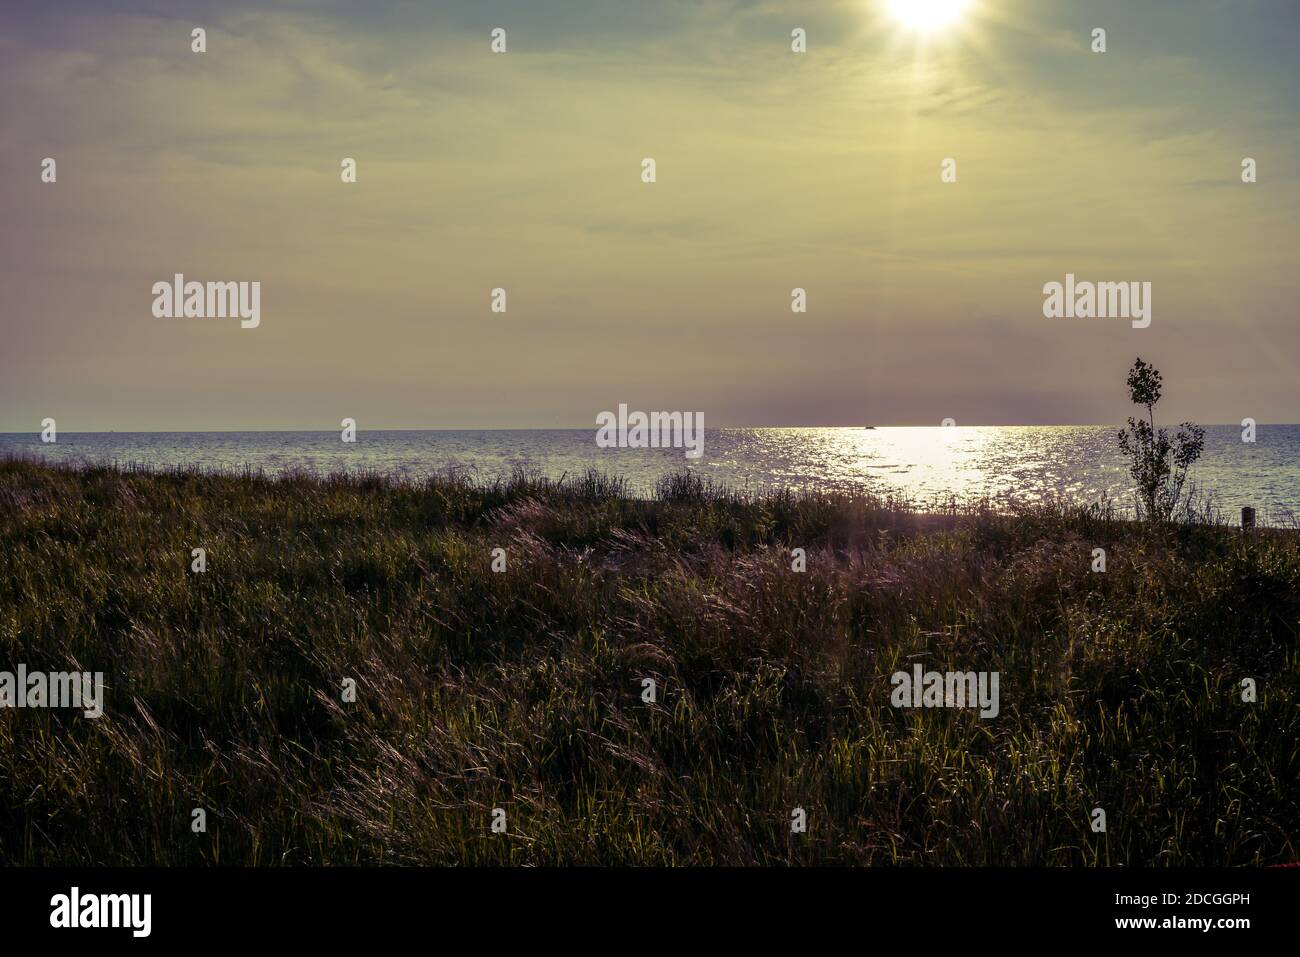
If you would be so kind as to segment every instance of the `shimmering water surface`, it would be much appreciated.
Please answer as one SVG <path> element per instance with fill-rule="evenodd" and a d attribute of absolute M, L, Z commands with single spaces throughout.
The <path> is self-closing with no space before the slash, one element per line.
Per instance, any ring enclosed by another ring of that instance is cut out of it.
<path fill-rule="evenodd" d="M 1131 485 L 1111 427 L 781 428 L 707 430 L 702 461 L 687 460 L 680 449 L 598 449 L 594 430 L 450 431 L 360 431 L 354 444 L 343 443 L 338 432 L 123 433 L 59 433 L 56 444 L 43 444 L 36 434 L 0 434 L 0 453 L 63 461 L 135 463 L 150 467 L 197 466 L 206 469 L 259 469 L 271 473 L 300 469 L 318 472 L 365 469 L 413 479 L 451 469 L 485 480 L 521 467 L 537 469 L 554 478 L 595 469 L 624 477 L 635 491 L 645 492 L 663 475 L 688 468 L 721 483 L 750 490 L 854 487 L 901 494 L 922 508 L 950 499 L 1035 502 L 1056 496 L 1087 503 L 1106 497 L 1123 506 L 1132 503 Z M 1300 512 L 1300 425 L 1263 425 L 1254 444 L 1243 443 L 1239 426 L 1208 427 L 1205 454 L 1193 471 L 1194 481 L 1227 514 L 1236 515 L 1242 505 L 1255 505 L 1266 523 L 1290 526 Z"/>

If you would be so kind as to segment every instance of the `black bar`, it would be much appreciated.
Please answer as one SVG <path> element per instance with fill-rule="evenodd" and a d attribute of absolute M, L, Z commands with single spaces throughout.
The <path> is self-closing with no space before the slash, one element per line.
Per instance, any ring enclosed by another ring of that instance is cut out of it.
<path fill-rule="evenodd" d="M 761 944 L 779 935 L 832 940 L 836 935 L 875 945 L 884 940 L 913 945 L 917 953 L 960 944 L 1135 939 L 1181 941 L 1197 936 L 1232 946 L 1258 932 L 1273 938 L 1295 926 L 1300 867 L 1261 869 L 1122 870 L 1116 869 L 542 869 L 301 868 L 297 869 L 0 869 L 0 914 L 6 943 L 36 938 L 91 943 L 102 941 L 223 944 L 281 940 L 299 945 L 375 942 L 393 935 L 411 935 L 460 950 L 458 938 L 496 946 L 511 938 L 525 945 L 585 940 L 657 950 L 693 939 L 691 928 Z M 52 928 L 53 898 L 75 887 L 83 904 L 89 894 L 150 894 L 149 936 L 136 939 L 131 928 Z M 1249 926 L 1162 926 L 1164 921 L 1240 921 Z M 1155 927 L 1119 926 L 1121 920 L 1154 920 Z"/>

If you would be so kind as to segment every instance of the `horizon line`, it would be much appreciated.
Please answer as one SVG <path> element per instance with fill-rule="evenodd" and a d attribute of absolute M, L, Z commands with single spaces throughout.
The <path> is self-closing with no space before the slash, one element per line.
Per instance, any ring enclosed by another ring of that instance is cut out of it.
<path fill-rule="evenodd" d="M 951 426 L 925 424 L 859 425 L 739 425 L 706 426 L 705 431 L 789 430 L 826 429 L 862 431 L 867 430 L 931 428 L 1123 428 L 1123 423 L 968 423 Z M 69 430 L 60 428 L 58 435 L 146 434 L 151 435 L 229 434 L 336 433 L 339 428 L 292 428 L 160 429 Z M 528 432 L 563 431 L 585 432 L 600 429 L 597 425 L 587 426 L 474 427 L 380 428 L 373 427 L 357 428 L 358 434 L 365 432 Z M 0 436 L 41 436 L 40 428 L 14 432 L 0 432 Z M 1274 422 L 1257 422 L 1255 427 L 1272 426 L 1294 426 L 1300 423 Z M 1242 428 L 1241 423 L 1204 423 L 1204 427 L 1225 427 Z M 1177 428 L 1171 423 L 1164 428 Z"/>

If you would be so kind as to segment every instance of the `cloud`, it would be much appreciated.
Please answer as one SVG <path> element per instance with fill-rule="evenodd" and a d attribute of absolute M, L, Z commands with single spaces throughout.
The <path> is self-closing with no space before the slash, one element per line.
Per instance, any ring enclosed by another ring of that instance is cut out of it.
<path fill-rule="evenodd" d="M 807 423 L 867 386 L 898 422 L 934 381 L 969 399 L 970 416 L 1024 414 L 1070 421 L 1072 401 L 1128 346 L 1099 331 L 1044 326 L 1038 289 L 1070 270 L 1157 282 L 1152 341 L 1203 373 L 1218 360 L 1184 335 L 1259 337 L 1293 379 L 1300 333 L 1276 321 L 1300 291 L 1287 259 L 1296 242 L 1297 125 L 1277 81 L 1294 76 L 1273 40 L 1247 50 L 1231 29 L 1261 36 L 1267 25 L 1205 2 L 1196 21 L 1115 3 L 1091 7 L 989 0 L 969 32 L 917 49 L 864 2 L 567 3 L 341 4 L 74 4 L 57 17 L 38 7 L 0 19 L 0 162 L 9 183 L 0 208 L 11 228 L 0 276 L 20 321 L 0 330 L 4 428 L 26 428 L 39 407 L 58 402 L 105 429 L 309 426 L 348 396 L 364 397 L 370 422 L 395 426 L 584 424 L 614 391 L 682 395 L 678 406 L 718 410 L 710 421 L 751 422 L 745 410 Z M 148 285 L 175 272 L 264 283 L 263 327 L 236 335 L 151 319 Z M 1259 417 L 1287 419 L 1278 371 L 1265 383 L 1236 370 L 1203 399 L 1218 406 L 1254 390 L 1271 397 Z M 1097 57 L 1080 41 L 1095 14 L 1111 29 L 1111 52 Z M 492 287 L 509 288 L 509 318 L 493 319 L 485 305 Z M 808 288 L 812 311 L 796 320 L 787 306 L 792 286 Z M 59 158 L 58 186 L 40 185 L 36 166 L 46 154 Z M 1239 185 L 1240 156 L 1260 158 L 1259 186 Z M 209 32 L 209 53 L 189 52 L 189 28 L 202 20 Z M 488 29 L 508 26 L 510 54 L 489 53 Z M 790 53 L 789 29 L 808 29 L 810 53 Z M 357 158 L 359 183 L 340 184 L 339 161 Z M 659 183 L 639 182 L 642 157 L 659 161 Z M 957 158 L 959 182 L 940 184 L 939 161 Z M 1039 403 L 1042 380 L 1061 382 L 1060 402 Z"/>

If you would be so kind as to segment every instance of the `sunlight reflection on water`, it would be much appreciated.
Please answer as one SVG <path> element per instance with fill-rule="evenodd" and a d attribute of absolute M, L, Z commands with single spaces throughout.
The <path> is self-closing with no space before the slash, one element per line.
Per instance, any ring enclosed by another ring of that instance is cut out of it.
<path fill-rule="evenodd" d="M 707 430 L 703 461 L 690 462 L 679 449 L 599 449 L 592 430 L 408 431 L 359 431 L 356 444 L 342 444 L 338 432 L 156 433 L 61 433 L 56 444 L 44 445 L 35 434 L 0 435 L 0 452 L 63 461 L 136 463 L 151 467 L 183 465 L 211 469 L 307 470 L 321 473 L 366 469 L 411 479 L 452 469 L 478 479 L 489 479 L 517 468 L 532 468 L 556 478 L 595 469 L 624 477 L 635 491 L 647 492 L 661 476 L 688 467 L 719 483 L 745 489 L 864 489 L 898 494 L 920 507 L 933 507 L 950 499 L 1035 502 L 1056 496 L 1085 504 L 1106 497 L 1123 507 L 1131 503 L 1130 482 L 1111 427 L 955 427 L 733 429 Z M 1205 454 L 1192 476 L 1229 516 L 1248 503 L 1261 509 L 1261 522 L 1290 524 L 1300 489 L 1300 426 L 1263 425 L 1254 444 L 1242 443 L 1237 426 L 1207 428 Z"/>

